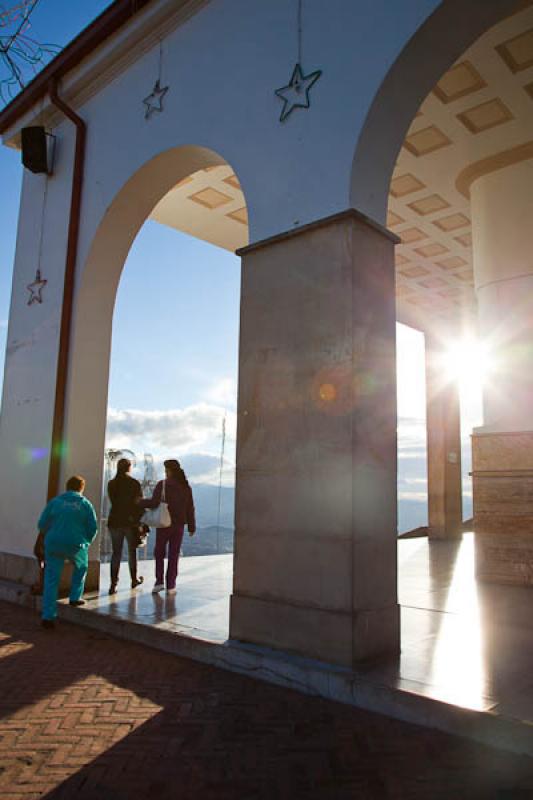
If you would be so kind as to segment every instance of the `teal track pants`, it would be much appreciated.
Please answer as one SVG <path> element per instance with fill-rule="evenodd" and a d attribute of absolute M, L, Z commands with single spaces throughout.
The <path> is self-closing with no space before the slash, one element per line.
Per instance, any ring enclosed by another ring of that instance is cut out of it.
<path fill-rule="evenodd" d="M 88 553 L 87 548 L 73 552 L 45 552 L 44 584 L 42 610 L 42 618 L 48 620 L 56 619 L 57 613 L 56 607 L 60 579 L 65 560 L 73 564 L 73 571 L 69 599 L 73 601 L 81 599 L 83 593 L 88 567 Z"/>

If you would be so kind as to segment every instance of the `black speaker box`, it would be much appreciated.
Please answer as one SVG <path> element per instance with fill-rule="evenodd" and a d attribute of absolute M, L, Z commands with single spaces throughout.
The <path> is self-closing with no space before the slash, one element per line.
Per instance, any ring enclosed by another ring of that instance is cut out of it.
<path fill-rule="evenodd" d="M 47 138 L 44 127 L 40 126 L 22 128 L 21 133 L 22 155 L 22 162 L 25 167 L 34 173 L 39 174 L 49 172 Z"/>

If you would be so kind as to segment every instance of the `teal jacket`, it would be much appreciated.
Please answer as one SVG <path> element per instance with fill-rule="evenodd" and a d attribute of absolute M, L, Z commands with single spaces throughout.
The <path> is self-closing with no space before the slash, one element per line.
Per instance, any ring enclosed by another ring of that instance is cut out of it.
<path fill-rule="evenodd" d="M 97 520 L 95 511 L 90 501 L 77 492 L 67 491 L 48 502 L 38 521 L 38 527 L 45 535 L 45 547 L 47 551 L 66 552 L 75 551 L 81 548 L 87 549 L 96 536 L 97 530 Z"/>

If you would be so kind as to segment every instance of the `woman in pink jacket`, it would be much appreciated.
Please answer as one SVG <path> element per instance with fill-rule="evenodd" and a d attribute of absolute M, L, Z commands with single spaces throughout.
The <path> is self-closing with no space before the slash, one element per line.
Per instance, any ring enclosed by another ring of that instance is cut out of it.
<path fill-rule="evenodd" d="M 194 505 L 192 491 L 184 472 L 177 460 L 171 459 L 164 462 L 166 481 L 159 481 L 155 486 L 152 498 L 138 501 L 143 508 L 155 508 L 160 504 L 163 493 L 163 482 L 165 491 L 165 501 L 168 505 L 172 525 L 168 528 L 156 529 L 156 540 L 154 552 L 156 576 L 156 580 L 152 593 L 157 594 L 165 588 L 164 575 L 164 558 L 168 557 L 166 576 L 166 591 L 168 596 L 176 593 L 176 580 L 178 572 L 178 563 L 185 524 L 187 524 L 189 535 L 194 535 L 196 529 Z"/>

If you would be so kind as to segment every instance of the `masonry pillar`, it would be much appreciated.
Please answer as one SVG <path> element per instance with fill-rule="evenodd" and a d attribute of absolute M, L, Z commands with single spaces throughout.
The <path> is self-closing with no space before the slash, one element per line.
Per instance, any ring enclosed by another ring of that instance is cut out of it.
<path fill-rule="evenodd" d="M 352 210 L 243 249 L 242 254 L 242 286 L 238 418 L 236 520 L 234 578 L 230 622 L 230 636 L 350 667 L 355 661 L 399 651 L 399 608 L 397 604 L 395 318 L 393 236 Z"/>
<path fill-rule="evenodd" d="M 526 161 L 479 178 L 471 188 L 475 283 L 477 292 L 480 333 L 491 354 L 492 370 L 486 381 L 483 397 L 484 426 L 475 430 L 473 438 L 473 479 L 477 574 L 482 579 L 502 583 L 533 584 L 533 221 L 533 161 Z"/>
<path fill-rule="evenodd" d="M 428 535 L 430 539 L 447 539 L 460 537 L 462 533 L 462 487 L 461 464 L 460 411 L 459 389 L 457 381 L 443 378 L 442 359 L 442 349 L 431 336 L 426 335 L 426 399 L 428 498 Z"/>

